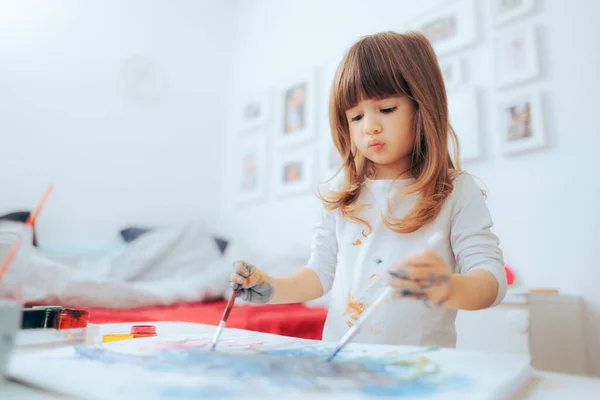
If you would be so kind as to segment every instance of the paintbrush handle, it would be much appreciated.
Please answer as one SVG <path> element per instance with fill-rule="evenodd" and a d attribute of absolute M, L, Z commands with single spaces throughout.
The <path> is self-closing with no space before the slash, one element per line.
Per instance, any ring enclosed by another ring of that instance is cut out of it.
<path fill-rule="evenodd" d="M 222 317 L 222 321 L 225 322 L 227 321 L 230 313 L 233 307 L 233 305 L 237 296 L 238 290 L 239 292 L 240 287 L 238 286 L 237 288 L 233 290 L 232 294 L 230 297 L 225 309 L 224 313 Z"/>
<path fill-rule="evenodd" d="M 2 282 L 3 278 L 10 266 L 14 260 L 20 248 L 23 238 L 23 233 L 21 233 L 12 247 L 9 254 L 6 258 L 2 263 L 0 267 L 0 283 Z M 33 229 L 34 224 L 37 217 L 40 211 L 46 202 L 49 196 L 53 189 L 53 185 L 49 185 L 43 195 L 41 199 L 33 212 L 31 213 L 26 221 L 25 225 Z"/>
<path fill-rule="evenodd" d="M 365 311 L 361 316 L 357 322 L 352 327 L 344 336 L 340 341 L 340 347 L 343 347 L 349 340 L 355 336 L 364 324 L 370 317 L 379 307 L 387 299 L 392 295 L 393 289 L 390 285 L 384 289 L 384 290 L 380 295 Z"/>
<path fill-rule="evenodd" d="M 226 322 L 233 307 L 234 302 L 241 287 L 241 285 L 237 285 L 233 291 L 226 306 L 224 313 L 213 338 L 212 345 L 211 349 L 214 350 L 222 331 L 225 326 Z"/>
<path fill-rule="evenodd" d="M 379 307 L 383 303 L 394 293 L 394 288 L 390 286 L 387 286 L 377 299 L 364 311 L 357 323 L 352 326 L 339 342 L 337 347 L 327 360 L 328 362 L 332 360 L 350 340 L 354 337 L 369 318 Z M 438 252 L 438 246 L 443 242 L 444 236 L 436 231 L 428 241 L 427 248 L 435 252 Z"/>

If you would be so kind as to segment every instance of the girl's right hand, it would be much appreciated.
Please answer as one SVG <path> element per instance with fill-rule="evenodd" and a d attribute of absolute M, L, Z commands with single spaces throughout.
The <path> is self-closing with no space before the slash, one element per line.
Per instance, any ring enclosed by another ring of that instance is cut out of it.
<path fill-rule="evenodd" d="M 236 296 L 253 304 L 265 304 L 269 302 L 273 295 L 273 283 L 271 277 L 267 274 L 253 265 L 243 261 L 236 261 L 234 264 L 234 271 L 230 276 L 231 285 L 233 289 L 241 287 Z"/>

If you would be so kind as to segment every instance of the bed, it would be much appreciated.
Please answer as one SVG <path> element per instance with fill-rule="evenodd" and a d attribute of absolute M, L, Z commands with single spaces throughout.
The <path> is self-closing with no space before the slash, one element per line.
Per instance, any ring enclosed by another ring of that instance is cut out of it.
<path fill-rule="evenodd" d="M 270 273 L 280 276 L 291 273 L 303 265 L 308 255 L 302 252 L 296 259 L 288 254 L 270 259 L 252 253 L 248 247 L 238 241 L 233 243 L 212 235 L 200 224 L 189 224 L 161 229 L 149 229 L 130 227 L 121 231 L 123 242 L 119 247 L 92 252 L 87 249 L 70 249 L 52 248 L 30 244 L 31 257 L 26 265 L 15 265 L 7 276 L 15 288 L 25 282 L 24 303 L 30 305 L 48 305 L 59 304 L 64 307 L 89 310 L 89 323 L 99 324 L 106 323 L 176 321 L 218 325 L 225 309 L 232 263 L 242 257 L 248 257 Z M 238 300 L 229 317 L 227 327 L 308 339 L 321 339 L 327 312 L 326 301 L 286 305 L 254 305 Z"/>
<path fill-rule="evenodd" d="M 311 306 L 303 304 L 277 305 L 264 305 L 236 304 L 232 310 L 227 323 L 228 328 L 237 328 L 300 338 L 321 340 L 323 327 L 327 313 L 327 308 L 322 306 Z M 213 301 L 170 305 L 171 306 L 116 310 L 114 309 L 87 309 L 90 313 L 89 322 L 97 324 L 104 323 L 163 321 L 175 321 L 199 323 L 217 325 L 221 319 L 226 303 L 225 299 Z"/>

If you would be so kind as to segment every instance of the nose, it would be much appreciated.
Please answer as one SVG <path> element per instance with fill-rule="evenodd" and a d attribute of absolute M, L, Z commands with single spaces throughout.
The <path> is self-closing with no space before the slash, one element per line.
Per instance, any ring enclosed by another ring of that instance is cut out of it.
<path fill-rule="evenodd" d="M 371 117 L 366 117 L 365 115 L 364 120 L 364 132 L 368 135 L 376 135 L 381 133 L 382 129 L 381 125 L 377 118 Z"/>

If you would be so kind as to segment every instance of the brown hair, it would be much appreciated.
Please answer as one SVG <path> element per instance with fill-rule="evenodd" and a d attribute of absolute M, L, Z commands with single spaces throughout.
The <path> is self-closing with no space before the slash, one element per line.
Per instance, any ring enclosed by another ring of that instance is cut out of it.
<path fill-rule="evenodd" d="M 417 204 L 402 219 L 383 216 L 387 227 L 398 233 L 414 232 L 437 217 L 445 200 L 453 190 L 452 180 L 460 168 L 452 162 L 448 147 L 448 134 L 454 142 L 455 160 L 458 160 L 458 140 L 449 122 L 447 100 L 443 78 L 435 53 L 429 41 L 420 33 L 409 33 L 383 32 L 363 37 L 352 46 L 341 61 L 334 78 L 330 96 L 329 117 L 333 141 L 342 159 L 342 166 L 338 172 L 344 171 L 343 186 L 337 191 L 331 191 L 327 197 L 320 195 L 326 209 L 332 210 L 340 208 L 344 216 L 352 220 L 366 224 L 371 230 L 370 224 L 355 214 L 362 207 L 356 203 L 366 180 L 374 175 L 374 164 L 356 151 L 351 141 L 345 111 L 355 106 L 363 99 L 379 99 L 403 94 L 413 101 L 415 111 L 412 119 L 415 138 L 411 159 L 410 172 L 415 179 L 414 183 L 405 188 L 404 194 L 419 192 Z"/>

